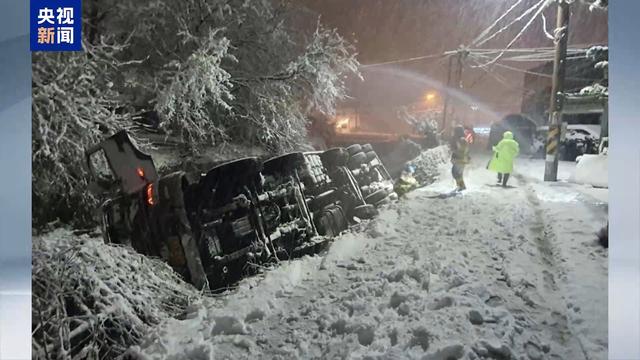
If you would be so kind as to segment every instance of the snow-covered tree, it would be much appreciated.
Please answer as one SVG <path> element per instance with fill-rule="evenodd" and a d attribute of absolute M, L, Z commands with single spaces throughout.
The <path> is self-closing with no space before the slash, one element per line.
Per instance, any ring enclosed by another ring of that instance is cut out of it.
<path fill-rule="evenodd" d="M 83 150 L 101 140 L 103 136 L 118 129 L 130 126 L 125 120 L 125 116 L 118 110 L 120 102 L 118 92 L 114 87 L 114 69 L 119 68 L 120 62 L 115 58 L 125 48 L 104 39 L 98 44 L 84 43 L 85 53 L 33 53 L 32 100 L 32 152 L 33 178 L 32 182 L 34 225 L 42 225 L 39 220 L 55 220 L 47 214 L 54 213 L 64 221 L 75 220 L 80 223 L 91 221 L 92 213 L 88 210 L 94 203 L 93 197 L 87 191 L 87 176 L 83 160 Z"/>
<path fill-rule="evenodd" d="M 593 46 L 587 50 L 586 57 L 595 63 L 594 68 L 603 70 L 603 77 L 593 84 L 584 88 L 580 92 L 581 95 L 596 95 L 604 98 L 608 97 L 608 46 Z"/>
<path fill-rule="evenodd" d="M 601 10 L 607 10 L 608 8 L 608 0 L 591 0 L 590 3 L 590 10 L 598 9 Z"/>
<path fill-rule="evenodd" d="M 89 0 L 83 4 L 85 53 L 66 54 L 44 53 L 34 55 L 33 109 L 34 201 L 40 209 L 50 208 L 47 204 L 61 204 L 57 215 L 65 215 L 62 220 L 87 220 L 92 199 L 85 191 L 87 178 L 82 162 L 84 148 L 118 129 L 131 129 L 135 139 L 143 143 L 146 135 L 132 120 L 140 114 L 156 114 L 160 129 L 187 154 L 197 154 L 204 148 L 230 142 L 257 145 L 275 153 L 293 149 L 306 142 L 308 115 L 311 110 L 331 114 L 337 101 L 345 96 L 344 75 L 356 72 L 358 64 L 352 46 L 335 31 L 320 24 L 308 29 L 294 28 L 294 21 L 299 15 L 291 3 L 267 0 L 123 0 Z M 37 214 L 37 220 L 54 220 L 49 216 Z"/>

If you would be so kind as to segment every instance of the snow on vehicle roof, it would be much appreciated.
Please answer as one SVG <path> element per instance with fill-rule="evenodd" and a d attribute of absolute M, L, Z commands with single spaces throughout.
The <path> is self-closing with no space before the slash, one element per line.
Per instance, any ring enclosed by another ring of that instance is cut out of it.
<path fill-rule="evenodd" d="M 601 127 L 600 125 L 588 124 L 569 124 L 571 125 L 567 125 L 567 129 L 572 130 L 576 130 L 580 129 L 589 132 L 592 136 L 597 137 L 601 136 L 600 135 Z M 537 129 L 538 132 L 547 131 L 548 131 L 549 126 L 539 126 Z"/>

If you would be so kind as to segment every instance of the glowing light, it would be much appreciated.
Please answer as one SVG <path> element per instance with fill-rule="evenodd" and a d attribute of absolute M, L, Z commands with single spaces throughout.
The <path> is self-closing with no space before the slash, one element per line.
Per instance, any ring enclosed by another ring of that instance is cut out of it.
<path fill-rule="evenodd" d="M 146 199 L 147 203 L 149 206 L 153 206 L 155 205 L 154 192 L 153 183 L 149 183 L 146 188 Z"/>
<path fill-rule="evenodd" d="M 349 126 L 350 120 L 350 118 L 346 117 L 342 118 L 340 118 L 336 121 L 335 126 L 337 130 L 346 131 L 347 131 Z"/>
<path fill-rule="evenodd" d="M 425 101 L 431 103 L 429 102 L 433 102 L 436 99 L 437 95 L 437 93 L 432 91 L 428 92 L 427 92 L 424 97 Z"/>

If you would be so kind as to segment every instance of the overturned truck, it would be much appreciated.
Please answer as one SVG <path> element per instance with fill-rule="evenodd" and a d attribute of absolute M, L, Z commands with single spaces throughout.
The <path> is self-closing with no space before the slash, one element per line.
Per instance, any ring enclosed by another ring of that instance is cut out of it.
<path fill-rule="evenodd" d="M 376 154 L 369 145 L 354 145 L 346 149 L 336 148 L 321 152 L 295 152 L 268 159 L 249 157 L 223 163 L 195 177 L 182 171 L 159 175 L 151 157 L 137 149 L 126 132 L 121 131 L 86 151 L 86 161 L 93 179 L 92 188 L 101 200 L 100 207 L 104 240 L 109 243 L 126 245 L 145 255 L 162 258 L 187 280 L 200 289 L 207 288 L 216 289 L 239 280 L 242 276 L 255 270 L 257 265 L 319 251 L 334 237 L 359 220 L 373 217 L 377 212 L 376 208 L 396 198 L 392 180 Z"/>

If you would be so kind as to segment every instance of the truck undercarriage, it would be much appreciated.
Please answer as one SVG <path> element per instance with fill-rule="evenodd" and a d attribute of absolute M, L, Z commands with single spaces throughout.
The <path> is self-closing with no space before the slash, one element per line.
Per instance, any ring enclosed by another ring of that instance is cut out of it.
<path fill-rule="evenodd" d="M 295 152 L 263 160 L 253 157 L 240 159 L 217 165 L 191 182 L 185 172 L 181 171 L 159 176 L 151 157 L 138 150 L 124 130 L 86 151 L 86 159 L 93 178 L 92 189 L 102 198 L 100 207 L 105 242 L 127 245 L 145 255 L 162 258 L 187 280 L 199 288 L 219 289 L 256 270 L 258 265 L 320 251 L 335 236 L 348 229 L 350 225 L 375 216 L 378 207 L 396 198 L 391 178 L 370 145 L 354 145 L 346 149 L 336 148 L 321 152 Z"/>

